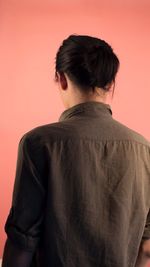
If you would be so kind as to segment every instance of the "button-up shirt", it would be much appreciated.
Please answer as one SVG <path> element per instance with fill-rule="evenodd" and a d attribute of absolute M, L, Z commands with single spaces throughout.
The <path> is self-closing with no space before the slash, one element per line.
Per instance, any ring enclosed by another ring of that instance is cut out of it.
<path fill-rule="evenodd" d="M 37 267 L 134 267 L 137 258 L 141 240 L 150 237 L 150 143 L 144 136 L 129 128 L 113 118 L 111 105 L 101 102 L 91 101 L 77 104 L 63 111 L 57 122 L 39 126 L 25 133 L 19 141 L 15 181 L 11 208 L 5 226 L 5 230 L 9 239 L 17 246 L 23 250 L 33 252 L 32 266 Z"/>

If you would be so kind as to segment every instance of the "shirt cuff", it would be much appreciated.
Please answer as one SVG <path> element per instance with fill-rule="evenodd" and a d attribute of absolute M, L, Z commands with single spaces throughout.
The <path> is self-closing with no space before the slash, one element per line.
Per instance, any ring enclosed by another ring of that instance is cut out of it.
<path fill-rule="evenodd" d="M 35 237 L 27 235 L 24 233 L 23 233 L 16 227 L 7 223 L 5 225 L 5 231 L 9 239 L 12 240 L 13 243 L 20 248 L 21 248 L 26 251 L 33 252 L 35 251 L 38 245 L 40 237 Z"/>

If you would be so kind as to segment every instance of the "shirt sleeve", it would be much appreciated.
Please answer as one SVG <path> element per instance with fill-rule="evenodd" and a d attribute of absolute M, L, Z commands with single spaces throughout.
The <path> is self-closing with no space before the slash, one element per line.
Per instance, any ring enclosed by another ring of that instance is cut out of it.
<path fill-rule="evenodd" d="M 2 261 L 2 267 L 27 267 L 32 266 L 33 253 L 28 251 L 23 250 L 16 246 L 8 239 L 7 239 L 5 244 L 3 256 Z"/>
<path fill-rule="evenodd" d="M 44 161 L 41 150 L 38 146 L 36 141 L 31 139 L 25 134 L 21 139 L 19 143 L 18 150 L 15 179 L 12 199 L 12 203 L 9 214 L 6 221 L 5 226 L 5 231 L 9 239 L 15 244 L 19 247 L 27 251 L 34 252 L 39 242 L 41 234 L 42 229 L 42 225 L 44 217 L 45 197 L 46 193 L 44 183 L 45 178 L 43 170 L 44 170 Z"/>
<path fill-rule="evenodd" d="M 150 239 L 150 209 L 147 216 L 147 217 L 145 226 L 143 235 L 142 239 L 143 241 L 149 239 Z"/>

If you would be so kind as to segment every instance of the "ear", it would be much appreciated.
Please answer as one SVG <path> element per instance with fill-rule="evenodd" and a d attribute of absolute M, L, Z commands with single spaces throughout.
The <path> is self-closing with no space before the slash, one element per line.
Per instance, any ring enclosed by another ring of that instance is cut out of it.
<path fill-rule="evenodd" d="M 114 85 L 114 81 L 113 81 L 109 83 L 104 87 L 108 90 L 110 90 L 113 85 Z"/>
<path fill-rule="evenodd" d="M 67 89 L 68 85 L 67 80 L 63 72 L 59 73 L 58 74 L 58 78 L 62 89 L 65 90 Z"/>

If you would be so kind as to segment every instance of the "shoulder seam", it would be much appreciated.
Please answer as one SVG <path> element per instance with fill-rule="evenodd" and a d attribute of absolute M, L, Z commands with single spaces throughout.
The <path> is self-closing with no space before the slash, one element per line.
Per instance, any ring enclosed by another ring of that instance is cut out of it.
<path fill-rule="evenodd" d="M 104 140 L 97 138 L 87 138 L 89 137 L 85 138 L 87 137 L 81 138 L 83 137 L 78 137 L 78 139 L 83 140 L 98 141 L 102 142 L 100 143 L 107 142 L 119 142 L 117 143 L 122 142 L 122 143 L 127 142 L 134 143 L 145 146 L 146 147 L 149 149 L 150 149 L 150 146 L 147 144 L 145 144 L 141 142 L 135 141 L 137 140 L 123 139 L 125 140 L 121 139 L 102 139 Z M 71 139 L 73 140 L 72 136 L 70 136 L 58 138 L 55 136 L 54 139 L 60 141 Z"/>

